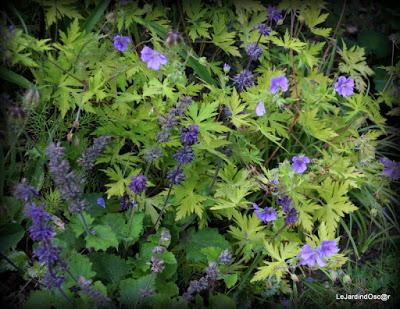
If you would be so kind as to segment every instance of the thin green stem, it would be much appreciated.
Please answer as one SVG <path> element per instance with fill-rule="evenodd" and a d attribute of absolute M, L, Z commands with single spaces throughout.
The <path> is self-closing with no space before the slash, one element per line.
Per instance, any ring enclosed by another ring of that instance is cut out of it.
<path fill-rule="evenodd" d="M 88 234 L 86 235 L 91 235 L 89 228 L 85 219 L 82 213 L 83 212 L 79 212 L 79 216 L 82 223 L 84 227 L 85 231 Z"/>

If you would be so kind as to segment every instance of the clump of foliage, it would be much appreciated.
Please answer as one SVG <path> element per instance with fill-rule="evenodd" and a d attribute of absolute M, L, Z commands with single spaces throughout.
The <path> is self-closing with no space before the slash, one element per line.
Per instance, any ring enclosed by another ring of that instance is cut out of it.
<path fill-rule="evenodd" d="M 35 1 L 44 16 L 44 36 L 29 32 L 24 22 L 18 27 L 2 24 L 2 78 L 26 90 L 21 94 L 3 98 L 2 108 L 8 111 L 4 138 L 7 151 L 1 161 L 8 167 L 2 178 L 2 231 L 1 255 L 8 263 L 3 270 L 18 269 L 26 282 L 36 282 L 23 304 L 27 307 L 112 307 L 118 304 L 131 308 L 144 307 L 158 308 L 204 306 L 223 308 L 263 305 L 285 299 L 296 301 L 297 290 L 313 272 L 333 281 L 347 276 L 343 270 L 353 253 L 358 259 L 376 239 L 369 239 L 362 245 L 355 244 L 352 231 L 353 222 L 368 235 L 362 213 L 367 209 L 391 218 L 394 193 L 390 186 L 400 178 L 400 164 L 379 151 L 379 141 L 390 134 L 382 109 L 399 110 L 394 99 L 399 68 L 393 64 L 385 69 L 392 74 L 383 90 L 373 92 L 369 81 L 374 72 L 368 65 L 364 49 L 338 38 L 338 30 L 324 26 L 328 16 L 325 2 L 301 2 L 282 1 L 279 5 L 266 7 L 257 1 L 232 1 L 222 5 L 188 1 L 173 5 L 171 11 L 158 4 L 141 4 L 136 1 L 81 3 L 72 1 L 43 1 Z M 364 199 L 367 193 L 373 197 L 374 206 Z"/>

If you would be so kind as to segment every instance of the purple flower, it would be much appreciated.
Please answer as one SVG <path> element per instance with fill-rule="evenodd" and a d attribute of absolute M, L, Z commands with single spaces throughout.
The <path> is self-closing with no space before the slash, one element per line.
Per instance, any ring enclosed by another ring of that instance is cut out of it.
<path fill-rule="evenodd" d="M 383 174 L 383 175 L 387 177 L 391 177 L 393 181 L 396 181 L 399 177 L 400 179 L 400 162 L 396 162 L 388 159 L 386 158 L 382 158 L 378 161 L 384 165 Z"/>
<path fill-rule="evenodd" d="M 163 243 L 169 242 L 171 239 L 171 235 L 169 231 L 165 229 L 160 233 L 160 242 Z"/>
<path fill-rule="evenodd" d="M 253 74 L 248 69 L 244 69 L 244 70 L 234 76 L 234 80 L 233 83 L 235 84 L 239 91 L 244 91 L 242 90 L 246 87 L 250 87 L 254 85 L 253 76 Z"/>
<path fill-rule="evenodd" d="M 289 211 L 289 209 L 293 208 L 293 201 L 289 196 L 285 194 L 281 194 L 278 199 L 278 204 L 282 206 L 282 209 L 285 213 Z"/>
<path fill-rule="evenodd" d="M 294 156 L 292 159 L 293 165 L 292 167 L 295 172 L 299 174 L 302 174 L 307 168 L 307 164 L 311 162 L 309 158 L 307 156 L 301 155 L 299 156 Z"/>
<path fill-rule="evenodd" d="M 283 18 L 282 13 L 282 11 L 277 8 L 277 7 L 269 5 L 268 8 L 268 19 L 269 21 L 273 21 L 277 23 L 277 22 Z"/>
<path fill-rule="evenodd" d="M 155 294 L 155 292 L 153 288 L 149 287 L 144 287 L 146 288 L 141 288 L 139 291 L 140 299 L 144 299 L 151 296 Z"/>
<path fill-rule="evenodd" d="M 100 290 L 96 289 L 95 289 L 91 286 L 92 282 L 92 280 L 87 280 L 85 277 L 81 276 L 78 279 L 78 285 L 87 296 L 98 305 L 103 306 L 101 305 L 106 305 L 110 300 L 108 297 L 103 294 Z"/>
<path fill-rule="evenodd" d="M 148 162 L 151 162 L 161 157 L 163 154 L 161 149 L 157 147 L 153 147 L 155 148 L 152 148 L 145 150 L 144 155 L 144 160 Z"/>
<path fill-rule="evenodd" d="M 167 179 L 172 183 L 176 185 L 178 185 L 185 180 L 185 175 L 184 177 L 183 170 L 180 168 L 176 168 L 172 170 L 170 170 L 167 174 Z"/>
<path fill-rule="evenodd" d="M 49 270 L 45 275 L 44 280 L 43 280 L 46 287 L 50 289 L 53 288 L 60 288 L 64 281 L 64 277 L 53 272 L 49 272 Z"/>
<path fill-rule="evenodd" d="M 271 33 L 271 28 L 264 24 L 260 24 L 255 27 L 258 29 L 260 35 L 267 36 Z"/>
<path fill-rule="evenodd" d="M 34 256 L 38 259 L 40 263 L 43 263 L 47 265 L 51 265 L 57 262 L 59 259 L 60 248 L 52 246 L 50 243 L 45 242 L 41 244 L 33 251 L 33 256 Z"/>
<path fill-rule="evenodd" d="M 185 293 L 183 294 L 183 298 L 189 301 L 192 299 L 192 294 L 198 293 L 208 288 L 209 282 L 207 276 L 203 276 L 205 277 L 202 277 L 198 280 L 194 280 L 190 281 L 189 286 Z"/>
<path fill-rule="evenodd" d="M 338 80 L 335 84 L 335 88 L 336 92 L 340 94 L 342 96 L 347 97 L 352 95 L 354 91 L 354 81 L 351 77 L 347 78 L 344 76 L 340 76 Z"/>
<path fill-rule="evenodd" d="M 20 183 L 17 184 L 15 188 L 15 198 L 26 202 L 32 198 L 34 196 L 38 196 L 39 194 L 36 189 L 28 184 L 26 178 L 23 178 Z"/>
<path fill-rule="evenodd" d="M 129 185 L 129 187 L 134 193 L 138 194 L 142 193 L 145 189 L 147 184 L 147 178 L 143 174 L 139 174 L 137 175 L 132 177 L 131 182 Z"/>
<path fill-rule="evenodd" d="M 102 197 L 97 198 L 97 202 L 96 200 L 97 205 L 103 208 L 105 208 L 105 199 Z"/>
<path fill-rule="evenodd" d="M 245 46 L 247 54 L 251 60 L 255 61 L 256 60 L 261 56 L 263 52 L 261 48 L 259 48 L 257 43 L 252 43 Z"/>
<path fill-rule="evenodd" d="M 218 267 L 216 262 L 209 262 L 208 267 L 206 269 L 206 278 L 210 280 L 216 280 L 218 278 L 219 272 Z"/>
<path fill-rule="evenodd" d="M 288 79 L 284 76 L 276 76 L 278 77 L 274 77 L 271 79 L 270 92 L 273 94 L 277 93 L 279 90 L 280 87 L 282 91 L 285 92 L 288 90 Z"/>
<path fill-rule="evenodd" d="M 155 273 L 161 273 L 165 268 L 165 264 L 164 260 L 161 259 L 155 256 L 152 256 L 150 261 L 151 265 L 151 271 Z"/>
<path fill-rule="evenodd" d="M 38 206 L 34 203 L 29 203 L 25 205 L 25 214 L 32 219 L 32 224 L 29 230 L 30 237 L 35 241 L 42 241 L 51 239 L 55 234 L 55 233 L 51 225 L 49 225 L 50 216 L 44 209 L 43 205 Z"/>
<path fill-rule="evenodd" d="M 265 108 L 264 103 L 263 101 L 259 101 L 257 106 L 255 110 L 257 116 L 263 116 L 266 112 Z"/>
<path fill-rule="evenodd" d="M 182 165 L 189 163 L 193 160 L 194 155 L 192 150 L 190 146 L 184 146 L 184 147 L 173 155 L 174 159 Z"/>
<path fill-rule="evenodd" d="M 132 201 L 127 193 L 123 193 L 125 194 L 120 198 L 120 206 L 121 210 L 127 210 L 131 208 L 136 206 L 137 205 L 135 201 Z"/>
<path fill-rule="evenodd" d="M 186 112 L 187 108 L 193 101 L 191 96 L 184 96 L 176 103 L 175 114 L 176 115 L 182 116 Z"/>
<path fill-rule="evenodd" d="M 169 130 L 162 130 L 162 131 L 158 133 L 156 137 L 157 143 L 163 143 L 168 141 L 170 136 L 170 134 Z"/>
<path fill-rule="evenodd" d="M 142 61 L 147 63 L 147 67 L 150 69 L 155 70 L 159 70 L 161 66 L 161 65 L 165 65 L 167 62 L 167 57 L 164 55 L 146 46 L 145 45 L 141 52 L 141 59 Z"/>
<path fill-rule="evenodd" d="M 199 127 L 198 125 L 190 125 L 189 128 L 183 128 L 181 131 L 181 140 L 182 144 L 186 146 L 189 145 L 189 146 L 194 144 L 197 143 L 198 139 Z"/>
<path fill-rule="evenodd" d="M 168 113 L 167 115 L 163 115 L 159 117 L 159 122 L 163 130 L 169 130 L 173 128 L 178 122 L 178 121 L 176 118 L 175 110 L 172 110 L 174 111 Z"/>
<path fill-rule="evenodd" d="M 71 169 L 70 165 L 68 161 L 62 159 L 65 151 L 63 147 L 58 143 L 50 143 L 46 150 L 49 161 L 48 167 L 51 175 L 63 198 L 64 199 L 70 202 L 70 212 L 78 212 L 83 210 L 86 206 L 86 202 L 82 198 L 84 179 L 76 174 Z"/>
<path fill-rule="evenodd" d="M 167 250 L 162 246 L 155 246 L 152 251 L 153 254 L 161 254 L 165 252 Z"/>
<path fill-rule="evenodd" d="M 296 223 L 298 220 L 298 211 L 293 207 L 291 208 L 289 208 L 285 213 L 284 211 L 285 217 L 285 219 L 284 220 L 287 225 L 291 225 Z"/>
<path fill-rule="evenodd" d="M 266 208 L 262 209 L 255 203 L 253 203 L 253 208 L 258 218 L 264 223 L 273 221 L 277 219 L 277 213 L 274 209 L 269 207 L 264 207 Z"/>
<path fill-rule="evenodd" d="M 229 72 L 231 68 L 231 66 L 229 64 L 225 63 L 224 62 L 223 70 L 225 74 L 229 73 Z"/>
<path fill-rule="evenodd" d="M 320 251 L 323 256 L 327 258 L 336 253 L 340 250 L 339 249 L 337 246 L 335 241 L 333 240 L 325 240 L 321 242 L 321 247 Z"/>
<path fill-rule="evenodd" d="M 351 77 L 347 78 L 344 76 L 340 76 L 335 84 L 335 89 L 338 94 L 342 96 L 351 96 L 353 93 L 354 84 L 354 80 Z"/>
<path fill-rule="evenodd" d="M 219 256 L 219 258 L 218 258 L 221 263 L 224 264 L 228 265 L 229 264 L 232 262 L 232 256 L 228 249 L 224 250 L 223 250 Z"/>
<path fill-rule="evenodd" d="M 300 253 L 299 252 L 300 261 L 300 265 L 309 265 L 307 266 L 312 267 L 316 264 L 321 267 L 322 267 L 326 266 L 326 262 L 323 260 L 323 256 L 318 248 L 311 248 L 308 244 L 304 245 Z"/>
<path fill-rule="evenodd" d="M 106 144 L 110 142 L 111 138 L 112 137 L 106 136 L 100 136 L 102 137 L 95 138 L 92 145 L 85 151 L 77 161 L 84 169 L 88 171 L 92 169 L 94 167 L 97 157 L 99 156 Z"/>
<path fill-rule="evenodd" d="M 114 36 L 114 48 L 121 52 L 125 52 L 128 48 L 129 43 L 131 43 L 131 39 L 129 37 L 125 36 L 117 35 L 118 36 Z"/>

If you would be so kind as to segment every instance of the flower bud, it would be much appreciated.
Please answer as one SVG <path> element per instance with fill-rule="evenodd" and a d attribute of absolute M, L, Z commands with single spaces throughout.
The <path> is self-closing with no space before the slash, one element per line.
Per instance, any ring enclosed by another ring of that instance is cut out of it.
<path fill-rule="evenodd" d="M 165 43 L 167 47 L 171 47 L 175 45 L 181 44 L 183 41 L 183 39 L 181 35 L 177 32 L 172 31 L 168 33 Z"/>
<path fill-rule="evenodd" d="M 291 280 L 295 282 L 299 282 L 299 279 L 297 275 L 293 274 L 291 274 Z"/>
<path fill-rule="evenodd" d="M 343 275 L 343 283 L 346 284 L 350 284 L 352 281 L 350 276 L 349 275 L 345 275 L 344 277 Z"/>
<path fill-rule="evenodd" d="M 23 98 L 23 102 L 26 108 L 30 108 L 36 106 L 39 101 L 40 98 L 39 93 L 35 85 L 32 88 L 28 89 L 25 93 Z"/>

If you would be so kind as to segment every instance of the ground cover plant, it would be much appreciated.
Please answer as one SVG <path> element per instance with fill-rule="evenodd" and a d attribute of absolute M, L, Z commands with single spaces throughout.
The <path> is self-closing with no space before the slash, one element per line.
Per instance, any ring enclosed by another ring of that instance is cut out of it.
<path fill-rule="evenodd" d="M 396 10 L 386 9 L 382 16 L 388 26 L 381 31 L 390 36 L 348 22 L 355 4 L 343 2 L 335 4 L 318 1 L 284 1 L 273 3 L 251 0 L 208 3 L 197 0 L 167 3 L 163 1 L 37 1 L 20 4 L 9 3 L 3 14 L 1 27 L 2 85 L 1 203 L 0 243 L 2 286 L 2 301 L 10 307 L 41 308 L 248 308 L 272 305 L 283 308 L 291 307 L 368 305 L 377 307 L 395 303 L 398 286 L 396 260 L 399 230 L 396 186 L 400 177 L 396 121 L 398 117 L 399 65 L 396 55 L 399 40 Z M 336 294 L 377 294 L 379 298 L 367 300 L 337 300 Z"/>

